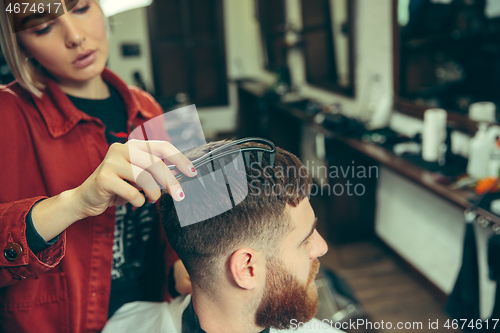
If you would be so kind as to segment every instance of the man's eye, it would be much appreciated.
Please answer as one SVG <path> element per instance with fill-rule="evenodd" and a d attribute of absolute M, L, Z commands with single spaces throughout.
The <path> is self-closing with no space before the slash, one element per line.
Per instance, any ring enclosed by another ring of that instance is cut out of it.
<path fill-rule="evenodd" d="M 304 245 L 308 245 L 309 241 L 309 238 L 307 238 L 303 243 Z"/>

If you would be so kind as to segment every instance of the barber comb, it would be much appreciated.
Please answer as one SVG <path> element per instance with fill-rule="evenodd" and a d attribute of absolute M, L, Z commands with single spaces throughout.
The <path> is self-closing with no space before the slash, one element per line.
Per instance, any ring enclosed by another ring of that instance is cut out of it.
<path fill-rule="evenodd" d="M 261 166 L 265 154 L 269 154 L 269 164 L 272 169 L 274 166 L 276 155 L 276 148 L 273 142 L 263 138 L 253 137 L 236 140 L 228 143 L 222 146 L 210 151 L 204 155 L 192 161 L 193 166 L 198 170 L 198 178 L 203 185 L 203 181 L 201 176 L 209 173 L 215 178 L 214 171 L 220 168 L 226 180 L 226 167 L 228 163 L 233 163 L 235 168 L 239 169 L 237 156 L 241 155 L 247 168 L 250 168 L 251 160 L 251 154 L 256 153 L 257 162 L 259 166 Z M 269 148 L 260 146 L 240 146 L 243 144 L 252 142 L 263 144 L 269 146 Z M 187 177 L 182 173 L 178 173 L 175 177 L 180 180 L 182 178 Z M 174 165 L 170 165 L 167 167 L 171 170 L 178 168 Z M 208 144 L 209 148 L 210 150 L 210 144 Z"/>
<path fill-rule="evenodd" d="M 186 194 L 184 201 L 174 201 L 179 222 L 182 227 L 203 221 L 236 207 L 248 194 L 247 168 L 249 168 L 255 163 L 262 167 L 265 153 L 270 167 L 274 168 L 277 148 L 271 141 L 261 138 L 251 137 L 230 142 L 213 150 L 209 147 L 209 152 L 191 162 L 198 172 L 195 178 L 188 177 L 181 173 L 177 173 L 176 177 L 182 183 L 190 183 L 190 186 L 183 187 Z M 174 164 L 167 167 L 172 170 L 177 169 Z M 256 143 L 244 145 L 248 143 Z"/>

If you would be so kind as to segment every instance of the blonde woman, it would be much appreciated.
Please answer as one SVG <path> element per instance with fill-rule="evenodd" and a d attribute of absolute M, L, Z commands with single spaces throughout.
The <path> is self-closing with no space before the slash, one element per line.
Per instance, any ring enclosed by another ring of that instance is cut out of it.
<path fill-rule="evenodd" d="M 29 2 L 28 11 L 15 10 L 16 0 L 0 0 L 0 37 L 3 52 L 17 81 L 0 88 L 0 247 L 3 251 L 0 256 L 0 332 L 96 332 L 101 330 L 109 316 L 123 304 L 137 300 L 162 300 L 168 297 L 162 277 L 169 275 L 175 277 L 170 287 L 183 294 L 190 293 L 190 280 L 184 267 L 172 250 L 159 251 L 167 248 L 153 203 L 160 197 L 160 187 L 142 188 L 133 175 L 133 169 L 141 171 L 145 179 L 163 184 L 175 200 L 182 200 L 184 195 L 180 186 L 170 172 L 167 183 L 155 169 L 141 170 L 141 163 L 131 164 L 129 151 L 152 157 L 124 140 L 133 128 L 163 113 L 160 107 L 146 92 L 128 86 L 105 66 L 108 54 L 106 20 L 97 0 L 80 0 L 61 4 L 66 14 L 51 17 L 48 12 L 30 12 L 31 6 L 47 6 L 48 2 Z M 189 176 L 195 175 L 196 171 L 187 159 L 166 141 L 151 142 L 152 153 L 161 158 L 169 157 L 179 170 Z"/>

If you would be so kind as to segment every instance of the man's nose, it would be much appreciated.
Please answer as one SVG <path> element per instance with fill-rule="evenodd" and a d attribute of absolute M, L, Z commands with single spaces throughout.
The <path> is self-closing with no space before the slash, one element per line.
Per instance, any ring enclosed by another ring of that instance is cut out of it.
<path fill-rule="evenodd" d="M 314 231 L 315 235 L 314 247 L 311 255 L 312 259 L 316 258 L 321 257 L 327 253 L 328 251 L 328 246 L 326 242 L 320 234 L 316 230 Z"/>

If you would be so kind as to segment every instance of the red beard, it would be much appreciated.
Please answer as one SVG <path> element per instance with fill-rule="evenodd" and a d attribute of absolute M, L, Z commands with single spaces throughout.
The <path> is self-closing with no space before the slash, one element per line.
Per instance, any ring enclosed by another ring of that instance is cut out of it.
<path fill-rule="evenodd" d="M 318 298 L 316 286 L 313 282 L 320 265 L 317 259 L 311 264 L 308 281 L 305 285 L 296 279 L 297 278 L 287 271 L 281 262 L 274 258 L 267 261 L 267 271 L 266 284 L 262 299 L 256 313 L 256 324 L 261 327 L 269 328 L 282 329 L 291 328 L 290 320 L 295 319 L 299 322 L 308 322 L 313 318 L 317 310 L 318 304 Z"/>

